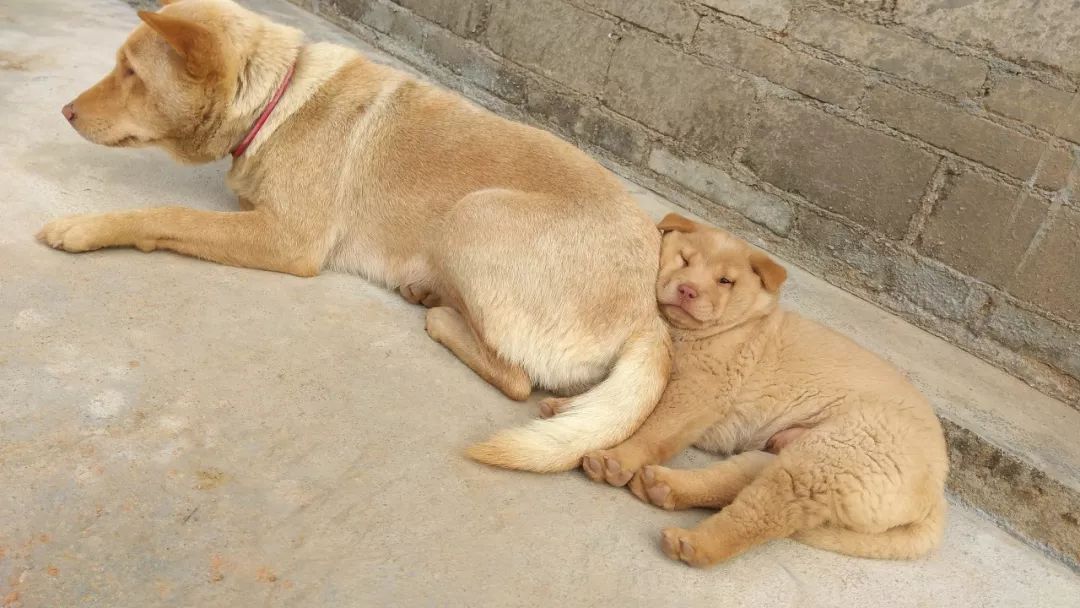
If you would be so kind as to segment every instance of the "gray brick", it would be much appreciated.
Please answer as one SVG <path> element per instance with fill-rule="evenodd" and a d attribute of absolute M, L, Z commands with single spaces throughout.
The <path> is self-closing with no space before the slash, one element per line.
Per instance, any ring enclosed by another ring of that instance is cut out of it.
<path fill-rule="evenodd" d="M 889 283 L 888 290 L 897 297 L 901 298 L 936 316 L 958 322 L 965 322 L 971 318 L 973 311 L 967 299 L 972 289 L 967 282 L 944 269 L 936 267 L 925 259 L 903 252 L 883 257 L 888 266 Z"/>
<path fill-rule="evenodd" d="M 530 114 L 543 118 L 555 125 L 562 131 L 576 136 L 583 137 L 587 134 L 586 125 L 586 119 L 589 109 L 581 102 L 561 94 L 538 90 L 528 92 L 526 107 Z"/>
<path fill-rule="evenodd" d="M 802 208 L 798 216 L 796 240 L 810 245 L 817 251 L 826 253 L 828 257 L 823 260 L 827 279 L 848 287 L 861 287 L 873 292 L 883 291 L 888 285 L 889 273 L 882 254 L 881 246 L 853 228 L 811 209 Z"/>
<path fill-rule="evenodd" d="M 589 120 L 594 125 L 590 140 L 594 144 L 613 153 L 635 165 L 642 165 L 645 161 L 649 146 L 649 137 L 640 126 L 617 119 L 601 111 L 597 111 Z"/>
<path fill-rule="evenodd" d="M 534 69 L 548 77 L 566 84 L 584 93 L 596 92 L 602 86 L 616 27 L 613 23 L 557 0 L 496 0 L 492 6 L 485 36 L 486 43 L 495 52 L 513 61 Z"/>
<path fill-rule="evenodd" d="M 1014 187 L 975 173 L 966 173 L 959 177 L 943 199 L 939 201 L 928 219 L 918 244 L 921 251 L 965 273 L 1000 287 L 1006 284 L 1046 214 L 1049 205 L 1046 201 Z"/>
<path fill-rule="evenodd" d="M 1072 322 L 1080 323 L 1080 210 L 1067 206 L 1059 209 L 1052 221 L 1010 287 L 1010 291 L 1015 295 Z"/>
<path fill-rule="evenodd" d="M 985 103 L 989 110 L 1007 117 L 1027 123 L 1055 135 L 1080 143 L 1080 102 L 1073 103 L 1075 94 L 1051 87 L 1040 82 L 1018 75 L 1005 75 L 996 80 Z"/>
<path fill-rule="evenodd" d="M 397 4 L 409 9 L 419 15 L 441 25 L 462 36 L 470 36 L 476 33 L 485 18 L 488 6 L 488 0 L 392 0 Z"/>
<path fill-rule="evenodd" d="M 1045 143 L 997 124 L 970 114 L 959 107 L 951 106 L 923 96 L 910 93 L 888 85 L 881 85 L 872 89 L 864 103 L 864 111 L 870 116 L 927 142 L 992 167 L 1019 179 L 1028 179 L 1033 175 L 1040 159 L 1046 156 L 1049 162 L 1060 164 L 1068 154 L 1063 149 L 1051 148 Z M 1058 188 L 1064 185 L 1064 176 L 1055 170 L 1040 175 L 1039 184 L 1049 188 Z"/>
<path fill-rule="evenodd" d="M 735 180 L 727 173 L 716 167 L 691 159 L 681 158 L 662 148 L 655 148 L 650 155 L 648 165 L 650 169 L 673 180 L 699 195 L 719 204 L 737 211 L 752 221 L 762 225 L 778 235 L 788 235 L 795 217 L 791 205 L 785 201 Z"/>
<path fill-rule="evenodd" d="M 696 12 L 676 0 L 650 0 L 644 1 L 610 0 L 584 0 L 589 4 L 610 14 L 677 41 L 687 40 L 692 37 L 700 18 Z"/>
<path fill-rule="evenodd" d="M 477 86 L 513 103 L 519 103 L 524 100 L 527 83 L 524 76 L 504 64 L 477 43 L 462 38 L 448 31 L 434 28 L 424 37 L 421 50 L 435 61 L 447 67 Z"/>
<path fill-rule="evenodd" d="M 642 164 L 648 151 L 648 139 L 643 130 L 634 128 L 603 113 L 600 108 L 589 102 L 555 92 L 540 90 L 530 90 L 526 107 L 530 113 L 555 125 L 562 132 L 605 149 L 636 165 Z"/>
<path fill-rule="evenodd" d="M 903 236 L 937 164 L 937 158 L 914 145 L 859 126 L 805 104 L 786 100 L 772 99 L 765 105 L 753 128 L 744 161 L 761 178 L 781 188 L 801 195 L 820 206 L 894 238 Z"/>
<path fill-rule="evenodd" d="M 742 124 L 754 101 L 753 88 L 747 81 L 727 71 L 703 65 L 695 59 L 666 46 L 641 37 L 633 36 L 624 39 L 617 48 L 613 58 L 605 91 L 605 103 L 616 111 L 670 136 L 682 139 L 694 146 L 716 155 L 727 156 L 733 151 L 739 138 Z"/>
<path fill-rule="evenodd" d="M 999 298 L 993 303 L 985 329 L 988 335 L 1015 351 L 1027 354 L 1032 354 L 1071 376 L 1080 378 L 1080 334 L 1040 315 L 1017 307 L 1003 298 Z"/>
<path fill-rule="evenodd" d="M 1035 177 L 1035 184 L 1050 189 L 1057 189 L 1066 185 L 1074 163 L 1070 147 L 1061 145 L 1056 142 L 1045 149 Z"/>
<path fill-rule="evenodd" d="M 816 11 L 803 14 L 792 32 L 796 38 L 854 61 L 954 95 L 960 95 L 978 90 L 984 81 L 987 68 L 982 61 L 971 57 L 959 56 L 881 26 L 857 20 L 832 11 Z"/>
<path fill-rule="evenodd" d="M 383 33 L 389 33 L 397 17 L 403 11 L 398 7 L 385 0 L 324 0 L 324 9 L 328 9 L 348 18 L 361 23 Z"/>
<path fill-rule="evenodd" d="M 699 0 L 704 4 L 722 12 L 740 17 L 775 30 L 783 30 L 789 21 L 791 10 L 791 0 Z"/>
<path fill-rule="evenodd" d="M 1080 13 L 1073 2 L 1063 1 L 1023 2 L 1004 2 L 1000 0 L 921 0 L 897 2 L 896 17 L 899 21 L 931 33 L 940 38 L 991 49 L 1001 56 L 1026 64 L 1037 63 L 1060 67 L 1073 73 L 1080 72 Z"/>
<path fill-rule="evenodd" d="M 855 107 L 858 103 L 864 88 L 864 81 L 859 73 L 790 49 L 776 42 L 718 21 L 707 21 L 702 23 L 694 41 L 695 49 L 703 54 L 729 63 L 810 97 L 849 108 Z"/>

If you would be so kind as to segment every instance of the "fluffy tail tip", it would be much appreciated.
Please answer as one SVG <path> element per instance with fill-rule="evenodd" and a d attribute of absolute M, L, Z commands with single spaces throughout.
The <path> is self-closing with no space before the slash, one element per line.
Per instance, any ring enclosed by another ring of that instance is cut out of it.
<path fill-rule="evenodd" d="M 483 442 L 471 445 L 465 451 L 466 456 L 475 461 L 485 464 L 506 469 L 521 470 L 543 473 L 566 471 L 575 468 L 578 464 L 578 459 L 568 462 L 565 457 L 558 457 L 538 451 L 530 450 L 504 432 L 497 434 Z"/>

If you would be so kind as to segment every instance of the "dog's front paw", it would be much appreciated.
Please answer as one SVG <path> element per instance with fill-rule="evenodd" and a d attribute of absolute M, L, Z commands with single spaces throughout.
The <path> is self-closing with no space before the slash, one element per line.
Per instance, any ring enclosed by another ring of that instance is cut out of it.
<path fill-rule="evenodd" d="M 671 470 L 661 466 L 650 465 L 642 468 L 635 474 L 629 486 L 633 494 L 642 501 L 656 506 L 666 510 L 675 510 L 678 505 L 675 493 L 667 477 Z"/>
<path fill-rule="evenodd" d="M 39 240 L 54 248 L 70 252 L 84 252 L 99 249 L 110 245 L 109 236 L 112 231 L 108 220 L 102 216 L 88 215 L 59 218 L 46 224 L 36 235 Z"/>
<path fill-rule="evenodd" d="M 679 528 L 667 528 L 662 531 L 661 547 L 663 551 L 670 559 L 679 560 L 696 567 L 704 567 L 712 565 L 712 561 L 707 556 L 694 538 L 694 532 Z"/>
<path fill-rule="evenodd" d="M 636 469 L 625 467 L 615 450 L 604 450 L 589 453 L 582 459 L 582 467 L 588 477 L 594 481 L 603 482 L 616 487 L 621 487 L 631 480 Z"/>

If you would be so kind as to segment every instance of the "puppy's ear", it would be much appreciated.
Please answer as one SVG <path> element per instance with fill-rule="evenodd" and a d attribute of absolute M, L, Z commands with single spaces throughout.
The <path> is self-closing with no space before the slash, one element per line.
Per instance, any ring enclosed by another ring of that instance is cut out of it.
<path fill-rule="evenodd" d="M 219 45 L 213 34 L 204 26 L 195 22 L 160 13 L 145 11 L 138 11 L 139 18 L 159 34 L 185 62 L 187 71 L 193 76 L 201 78 L 207 76 L 219 66 Z"/>
<path fill-rule="evenodd" d="M 780 265 L 767 255 L 758 251 L 754 251 L 750 255 L 749 259 L 752 270 L 760 277 L 762 284 L 766 291 L 773 293 L 777 293 L 781 285 L 785 282 L 787 275 L 785 268 Z"/>
<path fill-rule="evenodd" d="M 678 214 L 674 213 L 669 213 L 659 222 L 657 226 L 660 231 L 664 233 L 675 231 L 685 233 L 689 233 L 697 231 L 701 225 Z"/>

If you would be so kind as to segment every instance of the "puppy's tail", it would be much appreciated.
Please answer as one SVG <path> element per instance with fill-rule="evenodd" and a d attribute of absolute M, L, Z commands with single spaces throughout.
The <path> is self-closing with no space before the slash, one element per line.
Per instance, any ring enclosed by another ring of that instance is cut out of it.
<path fill-rule="evenodd" d="M 582 457 L 590 451 L 611 447 L 626 439 L 643 423 L 657 403 L 666 385 L 671 368 L 672 348 L 668 331 L 663 321 L 656 316 L 633 333 L 624 345 L 611 372 L 605 380 L 588 391 L 572 399 L 567 408 L 552 418 L 534 421 L 525 426 L 501 431 L 485 442 L 471 446 L 466 452 L 469 457 L 480 462 L 505 468 L 544 472 L 564 471 L 577 467 Z"/>
<path fill-rule="evenodd" d="M 898 526 L 879 534 L 867 534 L 830 526 L 824 526 L 802 531 L 794 535 L 794 539 L 815 547 L 857 557 L 880 559 L 913 559 L 928 554 L 939 544 L 943 534 L 945 522 L 946 504 L 943 496 L 923 519 L 909 524 Z"/>

